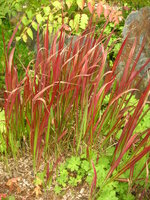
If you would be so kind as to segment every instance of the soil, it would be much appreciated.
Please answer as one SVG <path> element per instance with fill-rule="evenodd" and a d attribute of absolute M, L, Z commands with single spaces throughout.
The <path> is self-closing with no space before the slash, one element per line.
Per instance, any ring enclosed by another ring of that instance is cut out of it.
<path fill-rule="evenodd" d="M 61 196 L 56 195 L 53 190 L 53 189 L 55 185 L 55 177 L 53 177 L 52 183 L 50 188 L 44 188 L 41 183 L 41 185 L 36 186 L 35 184 L 36 176 L 34 175 L 33 166 L 32 155 L 28 154 L 16 160 L 11 158 L 8 159 L 7 167 L 6 168 L 6 163 L 4 161 L 0 161 L 0 200 L 3 195 L 8 197 L 10 196 L 14 196 L 16 200 L 88 200 L 89 194 L 89 186 L 85 183 L 77 187 L 73 188 L 68 187 L 63 191 Z M 44 166 L 44 162 L 39 168 L 39 172 L 43 170 Z"/>
<path fill-rule="evenodd" d="M 25 153 L 27 154 L 21 157 L 16 160 L 10 157 L 7 161 L 5 157 L 0 163 L 0 200 L 1 200 L 1 197 L 8 197 L 12 196 L 15 197 L 15 200 L 88 200 L 90 195 L 90 190 L 89 186 L 85 183 L 83 183 L 78 186 L 73 188 L 69 187 L 67 187 L 63 190 L 59 196 L 55 194 L 54 189 L 56 181 L 55 180 L 55 172 L 53 175 L 52 183 L 50 187 L 45 188 L 41 185 L 43 184 L 36 185 L 35 183 L 36 177 L 33 170 L 33 162 L 32 157 L 29 153 Z M 140 187 L 136 187 L 132 192 L 135 197 L 136 200 L 149 200 L 150 194 L 150 190 L 146 191 L 145 191 Z M 40 167 L 39 168 L 38 172 L 42 172 L 44 168 L 44 163 L 40 162 L 42 163 Z"/>

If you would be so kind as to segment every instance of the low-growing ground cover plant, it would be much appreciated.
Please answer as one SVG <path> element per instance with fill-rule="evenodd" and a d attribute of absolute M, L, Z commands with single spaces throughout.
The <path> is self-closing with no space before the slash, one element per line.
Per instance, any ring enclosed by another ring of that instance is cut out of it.
<path fill-rule="evenodd" d="M 14 36 L 18 28 L 18 24 L 11 38 L 5 53 L 6 61 L 6 72 L 5 79 L 6 83 L 5 102 L 5 112 L 6 132 L 4 135 L 8 152 L 17 157 L 20 153 L 25 140 L 30 147 L 33 158 L 35 171 L 40 166 L 41 159 L 45 159 L 45 163 L 47 167 L 46 179 L 48 183 L 53 171 L 58 164 L 60 155 L 67 153 L 67 151 L 71 151 L 75 156 L 68 160 L 65 169 L 61 169 L 60 178 L 56 181 L 64 187 L 66 183 L 76 186 L 82 179 L 82 173 L 92 173 L 87 180 L 91 185 L 91 194 L 101 199 L 106 192 L 109 183 L 110 187 L 112 198 L 117 199 L 117 187 L 115 181 L 128 181 L 133 184 L 141 180 L 140 176 L 143 175 L 142 180 L 147 188 L 150 143 L 149 139 L 150 131 L 148 126 L 145 130 L 138 130 L 138 124 L 143 121 L 149 110 L 149 105 L 146 105 L 150 89 L 150 81 L 146 86 L 145 90 L 136 104 L 132 104 L 131 100 L 137 90 L 138 82 L 134 81 L 150 60 L 149 58 L 140 70 L 136 71 L 135 67 L 142 52 L 143 46 L 141 48 L 133 64 L 132 61 L 136 44 L 136 38 L 130 51 L 129 57 L 123 70 L 124 72 L 120 79 L 116 79 L 116 69 L 118 66 L 122 52 L 128 38 L 127 37 L 123 43 L 111 68 L 106 64 L 108 44 L 113 33 L 112 31 L 107 39 L 103 33 L 108 23 L 107 21 L 100 33 L 96 38 L 95 32 L 95 28 L 87 29 L 83 33 L 75 42 L 71 41 L 68 46 L 64 48 L 65 35 L 64 24 L 56 34 L 51 45 L 49 47 L 49 39 L 48 24 L 45 36 L 44 47 L 41 47 L 39 41 L 39 34 L 37 34 L 37 56 L 33 68 L 29 68 L 31 63 L 27 66 L 25 77 L 19 82 L 17 71 L 13 59 L 15 48 L 10 49 Z M 68 177 L 68 171 L 74 172 L 78 170 L 81 165 L 83 168 L 83 160 L 78 156 L 82 155 L 83 149 L 86 150 L 86 157 L 92 169 L 78 171 L 76 178 L 72 177 Z M 106 167 L 102 165 L 102 158 L 110 147 L 112 147 L 110 161 L 106 156 L 105 163 Z M 134 174 L 135 167 L 142 158 L 143 163 L 138 174 Z M 46 162 L 51 154 L 55 157 L 56 161 L 55 165 Z M 99 153 L 97 159 L 93 158 L 92 153 L 94 149 Z M 129 170 L 128 176 L 120 177 Z M 56 192 L 60 189 L 57 186 Z M 145 104 L 146 106 L 144 112 L 143 111 Z"/>
<path fill-rule="evenodd" d="M 67 186 L 73 187 L 79 185 L 81 185 L 83 181 L 86 181 L 89 185 L 90 186 L 92 182 L 94 174 L 93 170 L 90 165 L 88 160 L 86 158 L 86 154 L 83 154 L 79 157 L 72 156 L 72 157 L 67 159 L 65 163 L 61 164 L 59 167 L 59 173 L 56 180 L 57 181 L 54 190 L 57 194 L 61 194 L 61 191 Z M 135 198 L 128 190 L 128 183 L 113 181 L 103 188 L 103 189 L 97 199 L 99 200 L 104 199 L 104 200 L 110 198 L 115 200 L 120 199 L 135 199 Z M 102 155 L 96 162 L 96 152 L 93 152 L 92 155 L 93 162 L 96 163 L 95 167 L 97 174 L 97 189 L 101 187 L 110 167 L 111 159 L 110 159 L 112 155 L 110 154 L 106 158 L 106 155 Z"/>

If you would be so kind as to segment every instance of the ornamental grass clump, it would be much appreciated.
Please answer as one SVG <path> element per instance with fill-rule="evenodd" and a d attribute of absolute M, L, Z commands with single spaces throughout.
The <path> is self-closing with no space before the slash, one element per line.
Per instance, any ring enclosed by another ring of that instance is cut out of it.
<path fill-rule="evenodd" d="M 75 41 L 71 40 L 68 45 L 64 47 L 66 37 L 64 24 L 56 34 L 51 45 L 49 43 L 48 25 L 44 38 L 44 47 L 40 46 L 39 37 L 39 32 L 37 32 L 37 54 L 33 68 L 29 64 L 26 68 L 26 76 L 19 82 L 17 76 L 17 68 L 13 62 L 13 58 L 15 47 L 10 49 L 11 44 L 18 27 L 17 26 L 11 39 L 8 45 L 6 56 L 6 72 L 5 79 L 6 83 L 5 102 L 6 137 L 7 149 L 11 151 L 15 157 L 18 153 L 22 142 L 26 141 L 30 146 L 31 153 L 33 154 L 34 166 L 39 166 L 41 158 L 45 158 L 46 163 L 49 156 L 55 152 L 56 158 L 67 150 L 71 150 L 78 155 L 82 152 L 82 148 L 87 148 L 87 156 L 90 161 L 90 153 L 91 149 L 95 149 L 100 153 L 105 152 L 108 147 L 112 145 L 115 147 L 111 167 L 104 182 L 104 185 L 113 180 L 117 180 L 126 170 L 130 169 L 130 180 L 133 179 L 134 166 L 144 156 L 147 158 L 141 169 L 148 165 L 149 161 L 150 143 L 149 139 L 150 133 L 150 129 L 146 129 L 143 133 L 134 131 L 140 121 L 144 117 L 143 108 L 147 101 L 150 89 L 150 80 L 145 90 L 138 101 L 137 105 L 131 105 L 130 100 L 134 95 L 139 83 L 135 81 L 139 74 L 150 61 L 150 59 L 137 71 L 135 67 L 142 52 L 144 41 L 137 57 L 133 62 L 136 39 L 130 51 L 129 57 L 124 67 L 122 77 L 117 78 L 116 71 L 125 45 L 128 38 L 125 39 L 119 51 L 112 68 L 110 68 L 106 62 L 108 45 L 110 39 L 113 31 L 107 39 L 103 33 L 107 23 L 107 21 L 100 33 L 96 36 L 94 27 L 85 30 Z M 92 187 L 96 187 L 96 180 L 97 176 L 93 160 L 92 164 L 94 171 L 94 177 Z M 123 158 L 125 154 L 129 154 L 129 160 L 124 160 Z M 108 99 L 107 105 L 104 104 L 106 95 Z M 145 112 L 149 112 L 149 106 Z M 118 140 L 118 132 L 120 133 Z"/>

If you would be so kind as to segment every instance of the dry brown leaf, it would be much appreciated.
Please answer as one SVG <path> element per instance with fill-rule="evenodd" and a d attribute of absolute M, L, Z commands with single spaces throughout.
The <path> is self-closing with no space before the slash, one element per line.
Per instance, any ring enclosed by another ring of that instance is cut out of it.
<path fill-rule="evenodd" d="M 17 181 L 18 182 L 20 178 L 21 177 L 16 177 L 18 178 L 12 178 L 7 181 L 6 186 L 8 186 L 10 190 L 14 190 L 12 189 L 17 186 L 18 187 Z"/>
<path fill-rule="evenodd" d="M 22 190 L 21 189 L 18 185 L 17 190 L 17 194 L 20 194 Z"/>
<path fill-rule="evenodd" d="M 36 186 L 33 192 L 33 194 L 37 195 L 35 196 L 37 197 L 42 194 L 41 189 L 39 186 Z"/>

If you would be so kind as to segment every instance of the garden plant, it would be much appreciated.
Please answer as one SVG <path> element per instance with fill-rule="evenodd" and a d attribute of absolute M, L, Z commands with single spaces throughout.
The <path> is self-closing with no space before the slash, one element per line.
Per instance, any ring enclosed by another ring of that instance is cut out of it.
<path fill-rule="evenodd" d="M 146 60 L 145 64 L 137 71 L 136 66 L 141 55 L 146 41 L 143 39 L 141 46 L 137 55 L 135 55 L 135 50 L 137 42 L 136 37 L 130 50 L 128 58 L 124 66 L 122 75 L 118 78 L 117 73 L 122 58 L 126 52 L 124 52 L 125 46 L 128 40 L 128 35 L 125 39 L 116 49 L 115 53 L 111 54 L 115 35 L 115 29 L 120 16 L 116 14 L 113 9 L 104 9 L 103 4 L 99 3 L 95 11 L 92 1 L 88 1 L 88 21 L 85 13 L 80 15 L 79 31 L 77 31 L 77 36 L 73 36 L 75 27 L 70 31 L 71 22 L 67 25 L 63 19 L 64 13 L 62 8 L 60 27 L 52 29 L 48 4 L 45 10 L 45 25 L 43 31 L 43 43 L 41 42 L 40 27 L 40 17 L 37 17 L 36 30 L 37 31 L 35 56 L 28 62 L 27 66 L 23 62 L 23 72 L 21 76 L 19 75 L 15 57 L 16 48 L 22 37 L 23 41 L 26 42 L 25 36 L 21 35 L 17 35 L 19 30 L 20 25 L 25 22 L 23 18 L 18 22 L 8 43 L 5 39 L 5 35 L 2 30 L 2 36 L 4 48 L 5 66 L 5 77 L 4 110 L 1 119 L 4 125 L 0 125 L 0 154 L 7 162 L 11 156 L 17 161 L 28 149 L 33 160 L 33 166 L 35 177 L 36 197 L 37 197 L 52 187 L 55 194 L 62 196 L 65 192 L 66 188 L 74 188 L 86 184 L 89 189 L 88 198 L 101 200 L 110 199 L 148 199 L 150 187 L 149 177 L 150 131 L 149 123 L 150 121 L 150 110 L 148 98 L 150 91 L 150 80 L 148 80 L 143 92 L 139 90 L 139 86 L 145 75 L 140 75 L 150 62 L 150 58 Z M 93 22 L 95 19 L 94 10 L 99 17 L 103 14 L 105 19 L 104 23 L 97 21 Z M 33 34 L 27 26 L 26 28 L 28 36 L 33 40 Z M 59 8 L 58 4 L 62 6 L 61 1 L 52 1 L 53 5 Z M 76 1 L 81 10 L 83 6 L 84 1 Z M 66 1 L 66 5 L 70 8 L 74 1 Z M 85 23 L 83 30 L 81 26 L 82 15 Z M 71 39 L 65 43 L 69 34 L 73 33 Z M 0 193 L 0 198 L 5 199 L 7 195 Z M 33 24 L 33 20 L 28 15 L 28 21 Z M 40 170 L 42 164 L 44 168 Z M 109 62 L 112 55 L 113 59 Z"/>

